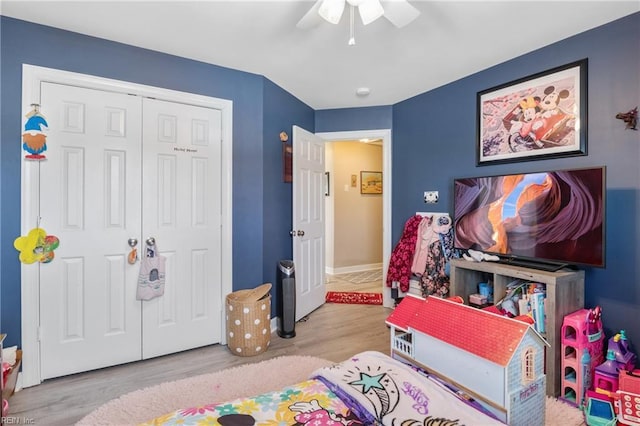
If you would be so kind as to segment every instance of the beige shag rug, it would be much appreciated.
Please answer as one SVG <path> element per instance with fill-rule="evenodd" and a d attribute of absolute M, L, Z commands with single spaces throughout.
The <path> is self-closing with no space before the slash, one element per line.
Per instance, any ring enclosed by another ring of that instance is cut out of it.
<path fill-rule="evenodd" d="M 101 406 L 78 422 L 78 425 L 135 425 L 181 408 L 227 401 L 246 396 L 256 395 L 277 390 L 283 387 L 306 380 L 316 369 L 334 364 L 328 360 L 307 356 L 283 356 L 260 362 L 246 364 L 221 371 L 165 383 L 126 394 Z M 579 426 L 584 425 L 582 413 L 578 409 L 552 398 L 547 398 L 546 409 L 546 426 Z"/>

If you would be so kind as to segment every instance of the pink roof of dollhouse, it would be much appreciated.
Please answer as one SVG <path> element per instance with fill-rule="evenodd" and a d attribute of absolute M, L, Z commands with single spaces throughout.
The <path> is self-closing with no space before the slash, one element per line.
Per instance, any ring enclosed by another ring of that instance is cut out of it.
<path fill-rule="evenodd" d="M 393 313 L 396 320 L 403 320 L 406 326 L 447 343 L 502 366 L 507 365 L 528 330 L 533 330 L 529 324 L 458 303 L 430 296 L 425 300 L 419 299 L 419 305 L 413 300 L 404 307 L 406 296 Z M 400 328 L 400 323 L 390 322 L 396 326 Z M 393 320 L 390 315 L 387 321 Z M 399 310 L 404 311 L 395 313 Z"/>
<path fill-rule="evenodd" d="M 408 331 L 408 324 L 422 305 L 424 301 L 424 299 L 408 294 L 387 318 L 386 323 L 402 330 Z"/>

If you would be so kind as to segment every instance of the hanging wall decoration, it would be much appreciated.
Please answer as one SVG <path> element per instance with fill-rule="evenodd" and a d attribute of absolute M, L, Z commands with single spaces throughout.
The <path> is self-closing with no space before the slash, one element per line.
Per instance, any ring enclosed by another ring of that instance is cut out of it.
<path fill-rule="evenodd" d="M 37 227 L 30 230 L 27 236 L 22 236 L 15 239 L 14 243 L 14 247 L 20 252 L 19 259 L 22 263 L 29 264 L 37 262 L 44 263 L 48 263 L 52 261 L 54 257 L 54 251 L 59 245 L 59 239 L 55 236 L 51 235 L 47 235 L 44 229 Z"/>
<path fill-rule="evenodd" d="M 291 145 L 287 143 L 288 139 L 288 134 L 284 131 L 279 134 L 282 145 L 283 172 L 283 181 L 286 183 L 290 183 L 293 181 L 292 170 L 292 161 L 293 149 Z"/>
<path fill-rule="evenodd" d="M 24 157 L 29 160 L 42 160 L 47 158 L 43 153 L 47 149 L 46 142 L 46 136 L 44 133 L 48 128 L 48 124 L 44 116 L 40 113 L 38 104 L 32 104 L 32 110 L 24 116 L 27 118 L 24 127 L 24 131 L 22 135 L 23 145 L 23 149 L 29 153 Z"/>
<path fill-rule="evenodd" d="M 626 125 L 626 129 L 639 130 L 637 129 L 638 113 L 638 107 L 634 107 L 636 108 L 632 109 L 625 113 L 619 113 L 615 115 L 616 119 L 621 119 Z"/>

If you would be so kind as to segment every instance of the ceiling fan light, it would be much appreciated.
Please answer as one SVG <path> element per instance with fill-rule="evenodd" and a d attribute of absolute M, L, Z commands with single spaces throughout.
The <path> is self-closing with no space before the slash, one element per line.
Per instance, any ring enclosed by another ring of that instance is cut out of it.
<path fill-rule="evenodd" d="M 365 0 L 360 3 L 358 7 L 361 19 L 364 25 L 368 24 L 383 16 L 384 10 L 379 0 Z"/>
<path fill-rule="evenodd" d="M 318 10 L 319 15 L 324 19 L 329 22 L 333 24 L 337 24 L 339 22 L 345 7 L 345 0 L 323 0 Z"/>

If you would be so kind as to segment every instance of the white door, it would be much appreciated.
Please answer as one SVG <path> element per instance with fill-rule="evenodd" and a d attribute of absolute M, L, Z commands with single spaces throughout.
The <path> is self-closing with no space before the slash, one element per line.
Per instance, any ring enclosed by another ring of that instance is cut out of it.
<path fill-rule="evenodd" d="M 61 239 L 53 262 L 41 265 L 40 288 L 41 379 L 104 367 L 220 342 L 221 267 L 220 111 L 65 85 L 43 83 L 41 103 L 46 106 L 49 125 L 47 160 L 41 163 L 40 213 L 43 229 Z M 140 263 L 128 265 L 129 239 L 137 238 L 139 256 L 144 256 L 145 240 L 154 237 L 161 255 L 168 257 L 165 295 L 151 301 L 136 301 L 135 292 Z"/>
<path fill-rule="evenodd" d="M 324 196 L 324 140 L 297 126 L 293 126 L 292 138 L 293 150 L 293 193 L 292 197 L 293 213 L 293 258 L 295 270 L 296 292 L 296 321 L 305 316 L 322 305 L 325 301 L 326 290 L 325 279 Z"/>
<path fill-rule="evenodd" d="M 128 238 L 139 238 L 141 209 L 140 165 L 141 159 L 141 98 L 50 83 L 41 83 L 41 101 L 47 111 L 46 115 L 50 128 L 47 134 L 49 149 L 44 153 L 48 159 L 40 162 L 40 207 L 41 227 L 61 240 L 52 262 L 40 265 L 40 295 L 41 375 L 44 379 L 141 359 L 140 302 L 135 300 L 135 286 L 138 267 L 127 264 Z"/>
<path fill-rule="evenodd" d="M 166 257 L 166 283 L 164 296 L 143 303 L 143 357 L 147 358 L 220 342 L 221 278 L 221 112 L 218 110 L 144 98 L 143 111 L 143 242 L 154 237 L 159 253 Z"/>

